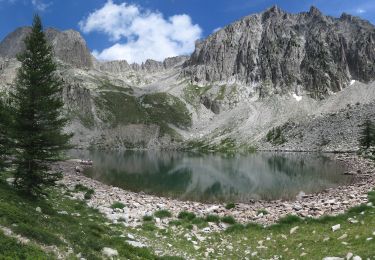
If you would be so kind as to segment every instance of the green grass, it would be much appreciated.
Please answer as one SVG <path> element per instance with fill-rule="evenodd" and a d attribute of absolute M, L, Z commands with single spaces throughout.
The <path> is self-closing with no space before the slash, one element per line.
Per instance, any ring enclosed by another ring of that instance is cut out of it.
<path fill-rule="evenodd" d="M 159 210 L 155 212 L 154 215 L 155 217 L 163 219 L 161 218 L 168 218 L 172 217 L 172 215 L 170 211 L 166 210 Z"/>
<path fill-rule="evenodd" d="M 220 222 L 220 217 L 217 215 L 213 215 L 211 214 L 206 216 L 206 221 L 209 222 L 213 222 L 217 223 Z"/>
<path fill-rule="evenodd" d="M 232 224 L 232 225 L 236 223 L 236 220 L 231 216 L 225 216 L 221 218 L 221 222 L 228 224 Z"/>
<path fill-rule="evenodd" d="M 99 97 L 95 98 L 95 103 L 99 110 L 98 117 L 104 122 L 113 127 L 120 125 L 137 124 L 144 124 L 148 125 L 152 124 L 160 126 L 160 135 L 168 134 L 177 140 L 181 139 L 177 132 L 170 128 L 168 124 L 171 124 L 181 128 L 187 128 L 191 126 L 192 122 L 191 115 L 185 104 L 178 98 L 167 93 L 159 93 L 147 94 L 140 97 L 139 98 L 124 92 L 102 92 Z"/>
<path fill-rule="evenodd" d="M 92 198 L 92 197 L 95 193 L 96 192 L 92 189 L 85 186 L 81 184 L 77 184 L 74 189 L 73 192 L 83 192 L 84 194 L 84 199 L 88 200 Z"/>
<path fill-rule="evenodd" d="M 220 141 L 220 143 L 211 143 L 206 140 L 196 140 L 188 141 L 185 145 L 184 150 L 193 151 L 199 152 L 204 154 L 211 153 L 216 153 L 229 155 L 240 154 L 248 154 L 256 152 L 256 147 L 250 145 L 244 144 L 238 144 L 234 139 L 230 138 L 225 138 Z"/>
<path fill-rule="evenodd" d="M 148 249 L 143 249 L 135 248 L 125 243 L 121 236 L 123 227 L 114 225 L 109 226 L 105 224 L 109 221 L 103 217 L 98 211 L 87 207 L 84 201 L 79 201 L 68 199 L 63 193 L 53 189 L 49 191 L 49 195 L 47 199 L 32 200 L 19 194 L 4 182 L 0 180 L 0 225 L 10 228 L 15 233 L 33 240 L 36 244 L 53 245 L 63 252 L 68 252 L 68 248 L 72 248 L 75 254 L 81 253 L 83 258 L 90 259 L 102 259 L 101 251 L 103 247 L 109 247 L 117 249 L 121 257 L 133 259 L 157 259 Z M 31 247 L 26 249 L 25 254 L 36 255 L 28 259 L 46 259 L 38 256 L 43 254 L 37 249 Z M 36 212 L 36 207 L 42 208 L 42 213 Z M 10 244 L 9 248 L 12 248 L 12 241 L 6 241 Z M 69 214 L 61 214 L 60 211 L 65 211 Z M 82 191 L 82 186 L 78 186 L 77 189 Z M 19 254 L 24 254 L 21 248 Z M 0 258 L 5 255 L 0 252 Z M 6 255 L 12 255 L 9 251 Z M 52 259 L 55 257 L 48 257 L 47 259 Z M 0 239 L 5 239 L 0 235 Z M 13 254 L 18 254 L 18 251 Z"/>
<path fill-rule="evenodd" d="M 196 219 L 196 217 L 195 213 L 186 211 L 183 211 L 178 214 L 178 218 L 181 219 L 190 221 L 194 219 L 195 217 Z"/>
<path fill-rule="evenodd" d="M 53 256 L 42 251 L 38 246 L 34 245 L 23 245 L 19 243 L 16 239 L 5 236 L 0 230 L 0 259 L 51 259 Z"/>
<path fill-rule="evenodd" d="M 375 208 L 363 205 L 350 209 L 347 213 L 337 216 L 324 217 L 317 219 L 302 219 L 296 216 L 287 216 L 279 220 L 276 224 L 266 227 L 252 223 L 245 225 L 237 223 L 233 223 L 232 218 L 227 216 L 226 220 L 230 219 L 231 224 L 225 232 L 215 232 L 207 234 L 200 233 L 205 239 L 201 241 L 196 240 L 196 244 L 187 241 L 186 237 L 194 228 L 194 224 L 185 225 L 185 220 L 182 219 L 171 224 L 169 229 L 161 231 L 157 229 L 144 234 L 148 236 L 164 236 L 163 243 L 170 244 L 176 250 L 185 252 L 190 258 L 203 259 L 273 259 L 277 255 L 281 259 L 322 259 L 328 256 L 335 256 L 344 258 L 349 251 L 365 259 L 374 259 L 375 255 Z M 369 192 L 369 200 L 375 203 L 375 192 Z M 331 227 L 340 223 L 341 229 L 333 233 Z M 347 220 L 354 217 L 359 223 L 353 224 Z M 214 252 L 207 255 L 206 248 L 213 248 Z M 298 225 L 298 229 L 291 235 L 290 230 Z M 348 238 L 338 239 L 344 234 L 348 234 Z M 218 220 L 215 214 L 211 221 Z M 257 256 L 251 256 L 252 252 L 257 252 Z M 370 236 L 374 240 L 367 240 Z M 198 245 L 198 250 L 193 246 Z M 306 253 L 305 257 L 300 255 Z"/>
<path fill-rule="evenodd" d="M 272 259 L 277 255 L 281 259 L 321 259 L 327 256 L 335 256 L 344 258 L 349 251 L 366 259 L 373 259 L 375 250 L 375 208 L 364 205 L 357 206 L 338 216 L 328 216 L 317 219 L 304 219 L 294 216 L 288 216 L 281 219 L 276 224 L 266 227 L 252 223 L 245 225 L 236 223 L 230 215 L 221 219 L 216 215 L 209 215 L 204 218 L 198 217 L 192 212 L 180 212 L 178 220 L 171 219 L 170 225 L 159 229 L 152 221 L 144 221 L 140 227 L 130 229 L 122 224 L 112 224 L 96 210 L 87 207 L 84 201 L 79 201 L 70 199 L 56 188 L 49 191 L 49 196 L 43 200 L 31 200 L 17 193 L 3 181 L 0 181 L 0 225 L 12 229 L 14 233 L 32 239 L 32 243 L 28 245 L 20 245 L 14 239 L 4 236 L 0 231 L 0 259 L 52 259 L 57 258 L 42 251 L 40 245 L 53 245 L 61 252 L 68 252 L 68 248 L 72 248 L 73 252 L 67 259 L 75 259 L 75 255 L 81 253 L 85 259 L 102 259 L 101 251 L 103 247 L 110 247 L 118 250 L 121 259 L 163 259 L 155 256 L 152 251 L 159 250 L 170 255 L 180 255 L 185 258 L 204 259 Z M 149 247 L 145 249 L 134 248 L 124 242 L 123 235 L 133 233 L 138 238 L 143 238 Z M 201 231 L 210 223 L 219 221 L 231 224 L 225 232 L 212 232 L 208 233 Z M 369 201 L 375 203 L 375 192 L 369 192 L 368 197 Z M 340 223 L 341 229 L 333 233 L 331 227 Z M 349 223 L 348 218 L 356 219 L 358 223 Z M 290 230 L 298 225 L 298 229 L 291 235 Z M 42 213 L 36 212 L 35 207 L 41 207 Z M 347 238 L 337 239 L 347 233 Z M 70 214 L 58 214 L 63 210 Z M 250 255 L 254 252 L 258 252 L 254 258 Z M 164 259 L 180 259 L 166 256 Z M 215 249 L 207 254 L 208 248 Z M 81 186 L 77 186 L 78 190 L 85 189 Z M 300 257 L 303 252 L 307 255 Z M 79 213 L 78 217 L 72 213 Z M 366 240 L 372 236 L 373 240 Z"/>
<path fill-rule="evenodd" d="M 222 87 L 221 85 L 217 96 L 215 99 L 216 100 L 223 100 L 225 96 L 226 90 L 226 85 L 222 85 Z"/>
<path fill-rule="evenodd" d="M 147 222 L 152 221 L 154 220 L 153 216 L 148 215 L 144 215 L 146 216 L 143 216 L 143 221 Z"/>
<path fill-rule="evenodd" d="M 207 93 L 212 87 L 211 85 L 201 87 L 193 84 L 189 84 L 188 86 L 184 88 L 184 97 L 185 101 L 189 103 L 193 106 L 196 107 L 199 105 L 200 101 L 200 97 Z"/>
<path fill-rule="evenodd" d="M 111 206 L 112 209 L 121 209 L 125 208 L 125 204 L 124 204 L 120 202 L 114 202 Z"/>
<path fill-rule="evenodd" d="M 233 203 L 230 203 L 226 204 L 225 208 L 228 210 L 233 209 L 235 208 L 235 204 Z"/>

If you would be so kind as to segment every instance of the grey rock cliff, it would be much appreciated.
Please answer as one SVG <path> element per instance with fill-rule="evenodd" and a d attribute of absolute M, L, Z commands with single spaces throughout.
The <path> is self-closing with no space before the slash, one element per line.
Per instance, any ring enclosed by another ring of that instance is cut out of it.
<path fill-rule="evenodd" d="M 114 73 L 119 73 L 126 72 L 132 70 L 138 72 L 152 73 L 159 72 L 164 70 L 169 69 L 182 64 L 189 59 L 189 56 L 177 56 L 175 57 L 166 58 L 163 62 L 161 62 L 149 59 L 144 62 L 145 63 L 139 64 L 136 63 L 130 64 L 125 60 L 115 61 L 105 61 L 107 62 L 100 61 L 96 61 L 94 66 L 98 69 L 104 71 Z"/>
<path fill-rule="evenodd" d="M 275 6 L 262 13 L 249 16 L 224 28 L 210 36 L 205 40 L 196 43 L 196 48 L 190 59 L 185 63 L 182 75 L 188 77 L 194 82 L 237 81 L 247 85 L 255 85 L 259 87 L 260 96 L 266 96 L 275 93 L 284 93 L 303 90 L 315 97 L 322 97 L 330 93 L 339 91 L 347 85 L 351 79 L 367 82 L 375 79 L 375 27 L 370 23 L 359 18 L 344 14 L 339 19 L 323 15 L 319 10 L 313 7 L 307 12 L 296 14 L 289 14 Z"/>
<path fill-rule="evenodd" d="M 73 30 L 61 31 L 51 28 L 45 30 L 47 40 L 52 46 L 57 58 L 66 63 L 78 68 L 93 68 L 93 58 L 87 46 L 85 41 L 82 37 L 79 32 Z M 31 27 L 22 27 L 17 29 L 6 37 L 4 39 L 0 44 L 0 57 L 14 58 L 25 49 L 24 40 L 31 31 Z"/>

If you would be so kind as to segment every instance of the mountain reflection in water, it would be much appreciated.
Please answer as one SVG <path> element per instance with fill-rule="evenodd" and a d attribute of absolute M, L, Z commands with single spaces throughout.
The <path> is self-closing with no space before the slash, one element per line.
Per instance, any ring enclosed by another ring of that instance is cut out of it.
<path fill-rule="evenodd" d="M 307 153 L 259 153 L 247 155 L 227 156 L 210 154 L 206 155 L 182 152 L 150 151 L 131 151 L 119 152 L 97 151 L 73 151 L 72 156 L 92 159 L 95 167 L 86 170 L 85 174 L 104 183 L 133 191 L 176 198 L 185 200 L 206 201 L 228 201 L 245 202 L 251 199 L 293 199 L 301 191 L 308 193 L 318 192 L 327 188 L 350 183 L 352 178 L 341 174 L 346 170 L 343 166 L 323 155 Z"/>

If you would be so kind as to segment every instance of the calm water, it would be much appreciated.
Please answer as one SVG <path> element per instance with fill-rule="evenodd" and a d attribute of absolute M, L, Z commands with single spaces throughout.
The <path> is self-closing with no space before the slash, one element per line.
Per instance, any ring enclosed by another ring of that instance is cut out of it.
<path fill-rule="evenodd" d="M 301 191 L 308 193 L 317 192 L 327 188 L 351 182 L 351 178 L 342 174 L 346 168 L 320 154 L 294 153 L 258 153 L 244 156 L 240 155 L 232 157 L 228 157 L 217 155 L 203 155 L 191 153 L 154 151 L 150 152 L 134 151 L 118 152 L 98 151 L 84 152 L 75 151 L 73 155 L 82 158 L 91 158 L 94 162 L 94 167 L 86 171 L 87 175 L 104 183 L 123 188 L 127 190 L 171 197 L 185 200 L 208 201 L 240 201 L 245 202 L 251 199 L 292 199 Z"/>

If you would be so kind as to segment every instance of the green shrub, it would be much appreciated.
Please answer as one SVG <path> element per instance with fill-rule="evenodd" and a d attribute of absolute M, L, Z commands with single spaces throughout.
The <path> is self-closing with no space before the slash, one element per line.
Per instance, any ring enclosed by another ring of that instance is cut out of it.
<path fill-rule="evenodd" d="M 190 221 L 194 219 L 197 216 L 194 213 L 186 211 L 183 211 L 179 213 L 178 216 L 179 219 L 182 219 Z"/>
<path fill-rule="evenodd" d="M 148 215 L 144 215 L 146 216 L 143 216 L 143 221 L 147 222 L 152 221 L 153 221 L 153 216 Z"/>
<path fill-rule="evenodd" d="M 123 203 L 119 202 L 114 202 L 111 206 L 112 209 L 123 209 L 125 206 Z"/>
<path fill-rule="evenodd" d="M 234 223 L 235 225 L 236 221 L 232 216 L 225 216 L 221 218 L 221 222 L 233 225 Z"/>
<path fill-rule="evenodd" d="M 236 224 L 236 223 L 232 225 L 225 230 L 227 232 L 236 232 L 241 231 L 245 229 L 245 226 L 241 224 Z"/>
<path fill-rule="evenodd" d="M 268 132 L 266 136 L 266 140 L 274 145 L 281 145 L 287 142 L 287 140 L 284 135 L 280 126 L 273 128 Z"/>
<path fill-rule="evenodd" d="M 261 214 L 266 215 L 269 213 L 268 211 L 264 209 L 261 209 L 257 211 L 257 215 Z"/>
<path fill-rule="evenodd" d="M 216 223 L 220 222 L 220 217 L 217 215 L 207 215 L 206 217 L 206 221 L 209 222 L 216 222 Z"/>
<path fill-rule="evenodd" d="M 233 203 L 229 203 L 227 204 L 226 204 L 225 208 L 228 210 L 235 208 L 235 204 Z"/>
<path fill-rule="evenodd" d="M 301 222 L 302 219 L 300 217 L 293 215 L 288 215 L 284 217 L 279 219 L 278 224 L 292 224 Z"/>
<path fill-rule="evenodd" d="M 160 211 L 156 211 L 154 214 L 155 217 L 160 218 L 168 218 L 172 216 L 171 212 L 167 210 L 158 210 Z"/>
<path fill-rule="evenodd" d="M 93 189 L 89 189 L 86 193 L 85 192 L 84 199 L 87 200 L 91 199 L 93 194 L 95 193 Z"/>

